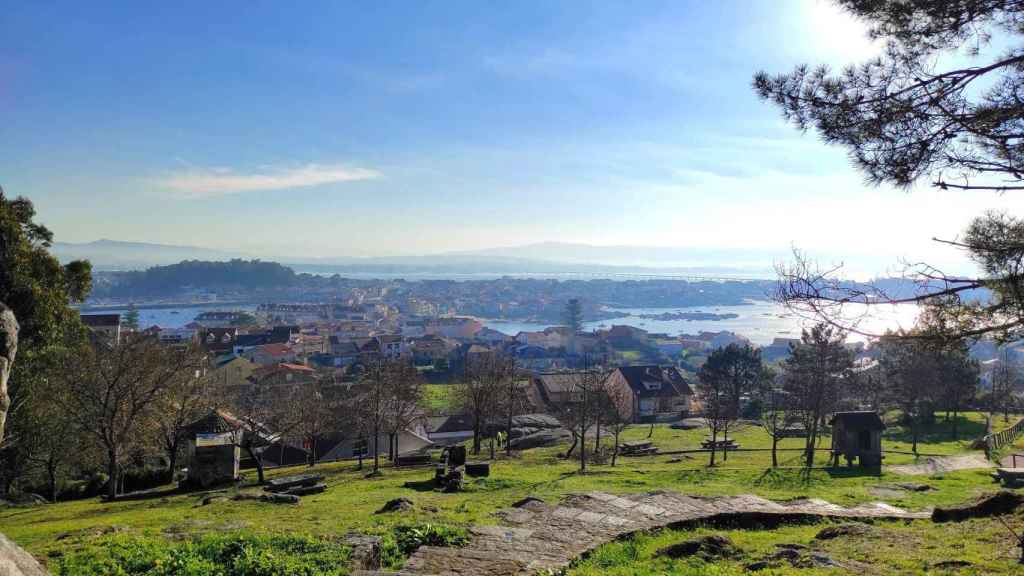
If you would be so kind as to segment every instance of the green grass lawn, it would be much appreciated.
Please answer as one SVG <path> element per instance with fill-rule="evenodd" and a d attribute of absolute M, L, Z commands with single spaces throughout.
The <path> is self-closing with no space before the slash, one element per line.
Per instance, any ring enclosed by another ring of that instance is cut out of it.
<path fill-rule="evenodd" d="M 768 529 L 761 527 L 720 527 L 702 526 L 689 530 L 666 530 L 643 534 L 601 547 L 568 571 L 568 576 L 695 576 L 699 575 L 736 576 L 751 574 L 808 576 L 856 573 L 884 575 L 893 574 L 1019 574 L 1018 551 L 1011 535 L 998 521 L 990 518 L 969 520 L 961 523 L 935 524 L 928 521 L 878 521 L 868 525 L 866 533 L 829 539 L 815 539 L 820 530 L 837 522 L 785 525 Z M 737 555 L 710 563 L 697 558 L 673 559 L 655 555 L 658 550 L 674 543 L 713 534 L 728 537 L 739 551 Z M 756 572 L 745 571 L 746 565 L 766 558 L 779 551 L 779 545 L 807 546 L 807 552 L 824 553 L 847 568 L 794 567 L 786 562 L 777 562 L 773 568 Z M 1019 514 L 1008 521 L 1017 526 L 1024 524 L 1024 515 Z M 959 567 L 943 565 L 952 561 L 967 561 L 970 565 Z"/>
<path fill-rule="evenodd" d="M 450 414 L 454 407 L 456 386 L 451 384 L 423 384 L 424 406 L 431 414 L 443 415 Z"/>
<path fill-rule="evenodd" d="M 455 526 L 494 522 L 492 513 L 530 494 L 550 501 L 568 493 L 595 490 L 624 493 L 671 489 L 687 494 L 724 495 L 751 493 L 774 499 L 817 497 L 845 506 L 880 499 L 871 492 L 878 484 L 901 481 L 925 482 L 936 489 L 926 492 L 908 492 L 884 499 L 895 505 L 916 509 L 959 502 L 994 489 L 986 471 L 962 471 L 934 477 L 908 477 L 856 469 L 815 469 L 808 474 L 798 468 L 798 452 L 783 452 L 781 469 L 771 469 L 768 452 L 736 452 L 714 469 L 706 468 L 706 454 L 620 458 L 618 466 L 592 465 L 586 475 L 577 474 L 578 463 L 560 457 L 566 446 L 531 450 L 506 461 L 503 456 L 493 464 L 490 478 L 469 482 L 466 492 L 451 495 L 432 491 L 432 469 L 386 469 L 381 477 L 368 478 L 352 462 L 316 466 L 315 470 L 325 474 L 328 491 L 304 498 L 298 507 L 249 501 L 222 501 L 202 506 L 202 494 L 180 494 L 141 500 L 106 503 L 96 499 L 30 507 L 0 509 L 0 530 L 41 558 L 60 554 L 103 541 L 102 531 L 118 531 L 118 537 L 178 540 L 182 534 L 224 533 L 295 534 L 333 537 L 351 532 L 386 533 L 396 525 L 423 522 Z M 673 430 L 665 425 L 656 425 L 651 438 L 661 450 L 694 449 L 705 436 L 705 430 Z M 955 442 L 943 439 L 941 421 L 921 449 L 930 453 L 953 453 L 964 450 L 969 440 Z M 734 437 L 744 447 L 768 447 L 768 437 L 759 427 L 747 426 L 736 431 Z M 403 495 L 416 503 L 414 512 L 399 514 L 374 514 L 386 501 Z M 641 424 L 627 429 L 622 440 L 646 438 L 650 427 Z M 889 428 L 885 447 L 905 446 L 899 429 Z M 971 415 L 961 425 L 966 437 L 969 426 L 984 427 L 977 415 Z M 887 463 L 914 462 L 914 456 L 890 455 Z M 304 467 L 271 471 L 270 477 L 304 471 Z M 786 439 L 782 446 L 798 448 L 803 440 Z"/>

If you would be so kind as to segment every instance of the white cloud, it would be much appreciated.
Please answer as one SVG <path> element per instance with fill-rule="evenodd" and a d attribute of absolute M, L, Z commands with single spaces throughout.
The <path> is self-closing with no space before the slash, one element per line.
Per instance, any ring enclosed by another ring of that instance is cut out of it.
<path fill-rule="evenodd" d="M 312 163 L 294 168 L 264 168 L 246 173 L 237 172 L 230 168 L 200 168 L 192 167 L 166 176 L 157 180 L 157 184 L 160 188 L 185 197 L 209 197 L 248 192 L 308 187 L 343 182 L 374 179 L 380 177 L 379 173 L 373 170 L 339 165 L 323 165 Z"/>

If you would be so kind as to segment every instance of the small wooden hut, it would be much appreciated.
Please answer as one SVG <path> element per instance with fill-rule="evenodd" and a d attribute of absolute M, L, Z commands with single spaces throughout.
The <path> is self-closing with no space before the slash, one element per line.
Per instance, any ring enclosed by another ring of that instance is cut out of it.
<path fill-rule="evenodd" d="M 220 412 L 213 410 L 207 415 L 188 426 L 188 448 L 189 464 L 187 481 L 190 485 L 203 488 L 235 481 L 239 476 L 240 451 L 237 437 L 240 431 L 237 425 L 223 416 Z"/>
<path fill-rule="evenodd" d="M 860 467 L 875 467 L 881 465 L 882 457 L 881 436 L 885 426 L 879 414 L 873 411 L 856 411 L 852 412 L 836 412 L 830 421 L 832 428 L 832 455 L 833 465 L 838 466 L 840 456 L 844 457 L 848 465 L 852 466 L 854 459 L 859 460 Z"/>

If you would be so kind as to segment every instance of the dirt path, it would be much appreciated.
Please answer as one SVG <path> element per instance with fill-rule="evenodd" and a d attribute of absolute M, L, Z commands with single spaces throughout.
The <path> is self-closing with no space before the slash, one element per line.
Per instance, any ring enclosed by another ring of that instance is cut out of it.
<path fill-rule="evenodd" d="M 472 527 L 470 544 L 461 548 L 421 547 L 398 574 L 405 576 L 484 576 L 526 576 L 567 567 L 574 559 L 606 543 L 643 530 L 686 525 L 696 521 L 718 518 L 802 518 L 815 517 L 920 519 L 929 517 L 928 513 L 910 512 L 879 502 L 844 508 L 815 498 L 781 503 L 750 495 L 716 498 L 692 497 L 670 492 L 661 492 L 620 496 L 599 492 L 571 495 L 556 505 L 528 499 L 516 507 L 498 512 L 500 525 Z"/>
<path fill-rule="evenodd" d="M 951 456 L 928 457 L 923 462 L 916 464 L 886 466 L 886 471 L 898 474 L 911 475 L 928 475 L 959 470 L 993 468 L 995 464 L 987 460 L 982 453 Z"/>

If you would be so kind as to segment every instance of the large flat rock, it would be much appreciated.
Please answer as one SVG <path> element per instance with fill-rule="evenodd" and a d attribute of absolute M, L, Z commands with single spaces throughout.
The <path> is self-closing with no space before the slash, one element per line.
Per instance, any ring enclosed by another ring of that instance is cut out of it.
<path fill-rule="evenodd" d="M 33 557 L 12 541 L 2 534 L 0 534 L 0 576 L 48 576 L 49 574 Z"/>
<path fill-rule="evenodd" d="M 801 518 L 814 517 L 863 519 L 928 519 L 930 514 L 910 512 L 879 502 L 844 508 L 819 499 L 809 499 L 787 502 L 775 502 L 753 495 L 726 497 L 694 497 L 671 492 L 619 495 L 597 492 L 569 495 L 556 505 L 529 499 L 520 506 L 498 512 L 498 525 L 471 527 L 469 544 L 461 548 L 421 547 L 409 560 L 399 574 L 406 576 L 455 576 L 464 575 L 529 576 L 549 570 L 555 572 L 568 566 L 574 559 L 604 544 L 640 531 L 682 525 L 708 519 L 749 515 L 753 518 L 768 516 Z"/>

